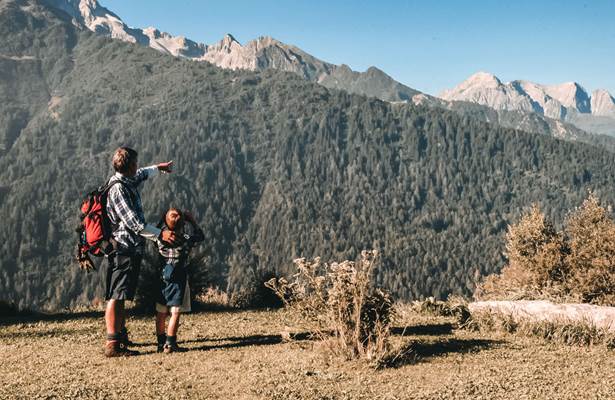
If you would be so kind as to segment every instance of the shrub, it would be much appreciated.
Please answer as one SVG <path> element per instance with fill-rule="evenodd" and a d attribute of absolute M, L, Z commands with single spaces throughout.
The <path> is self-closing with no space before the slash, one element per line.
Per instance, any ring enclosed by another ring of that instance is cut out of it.
<path fill-rule="evenodd" d="M 3 302 L 5 301 L 0 301 L 0 316 L 5 317 L 10 317 L 19 315 L 19 311 L 17 306 L 13 303 Z"/>
<path fill-rule="evenodd" d="M 566 282 L 568 289 L 576 292 L 580 295 L 583 301 L 604 304 L 615 304 L 615 224 L 608 214 L 607 210 L 599 204 L 599 199 L 595 195 L 591 194 L 580 207 L 569 214 L 566 220 L 565 233 L 570 247 L 570 251 L 566 259 L 567 263 L 570 267 L 570 276 Z"/>
<path fill-rule="evenodd" d="M 342 355 L 349 359 L 360 358 L 377 361 L 385 355 L 388 349 L 391 321 L 393 314 L 393 304 L 389 295 L 381 290 L 373 287 L 371 278 L 378 254 L 375 250 L 362 252 L 359 262 L 349 261 L 328 264 L 322 263 L 319 258 L 309 261 L 303 258 L 294 261 L 298 270 L 290 282 L 285 279 L 273 279 L 266 283 L 287 306 L 317 326 L 316 335 L 329 343 L 332 351 Z"/>
<path fill-rule="evenodd" d="M 567 215 L 563 232 L 557 232 L 552 224 L 536 206 L 523 216 L 518 223 L 510 226 L 506 236 L 506 255 L 509 261 L 499 274 L 486 277 L 477 287 L 475 294 L 476 299 L 534 299 L 543 298 L 555 300 L 577 300 L 606 305 L 615 304 L 615 224 L 608 214 L 607 210 L 600 205 L 597 197 L 591 193 L 581 206 Z"/>
<path fill-rule="evenodd" d="M 229 301 L 229 305 L 234 308 L 246 309 L 259 308 L 278 308 L 283 306 L 283 302 L 279 299 L 277 295 L 267 288 L 266 283 L 271 280 L 276 278 L 276 274 L 271 271 L 251 271 L 253 272 L 243 277 L 242 284 L 239 288 L 230 291 Z"/>
<path fill-rule="evenodd" d="M 217 287 L 211 287 L 211 286 L 205 289 L 201 289 L 199 293 L 195 297 L 195 303 L 193 308 L 196 308 L 202 310 L 226 310 L 231 308 L 230 299 L 227 292 L 221 290 Z"/>
<path fill-rule="evenodd" d="M 422 301 L 414 301 L 412 304 L 412 310 L 420 314 L 427 315 L 450 317 L 454 317 L 459 324 L 464 324 L 470 317 L 467 301 L 460 297 L 456 296 L 451 296 L 445 301 L 436 300 L 434 297 L 430 297 Z"/>

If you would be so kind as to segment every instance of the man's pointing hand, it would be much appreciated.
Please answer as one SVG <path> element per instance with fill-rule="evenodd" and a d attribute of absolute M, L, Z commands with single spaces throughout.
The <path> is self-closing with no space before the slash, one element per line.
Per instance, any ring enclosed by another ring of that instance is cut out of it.
<path fill-rule="evenodd" d="M 168 161 L 170 162 L 160 163 L 157 166 L 160 171 L 164 173 L 171 173 L 172 171 L 173 161 Z"/>

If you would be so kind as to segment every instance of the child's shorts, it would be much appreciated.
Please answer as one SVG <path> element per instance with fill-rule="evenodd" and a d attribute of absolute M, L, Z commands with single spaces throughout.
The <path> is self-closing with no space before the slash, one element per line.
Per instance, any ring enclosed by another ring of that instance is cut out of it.
<path fill-rule="evenodd" d="M 169 308 L 178 308 L 183 312 L 188 312 L 191 310 L 190 303 L 190 290 L 188 284 L 188 279 L 185 267 L 180 264 L 167 263 L 163 266 L 161 279 L 161 289 L 159 298 L 156 305 L 157 312 L 169 312 Z"/>

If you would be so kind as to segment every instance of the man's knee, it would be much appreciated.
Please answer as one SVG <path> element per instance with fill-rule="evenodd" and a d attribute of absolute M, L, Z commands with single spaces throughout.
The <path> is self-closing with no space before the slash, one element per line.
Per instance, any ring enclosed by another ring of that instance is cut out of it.
<path fill-rule="evenodd" d="M 124 308 L 124 304 L 125 300 L 111 299 L 109 299 L 107 303 L 107 310 L 119 310 Z"/>

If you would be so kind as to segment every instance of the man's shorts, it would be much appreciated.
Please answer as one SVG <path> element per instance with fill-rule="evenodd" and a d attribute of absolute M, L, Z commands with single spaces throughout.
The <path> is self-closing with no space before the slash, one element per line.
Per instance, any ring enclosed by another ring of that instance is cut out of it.
<path fill-rule="evenodd" d="M 107 300 L 113 299 L 134 301 L 142 259 L 141 254 L 131 255 L 116 254 L 108 258 L 108 267 L 106 273 L 105 298 Z"/>

